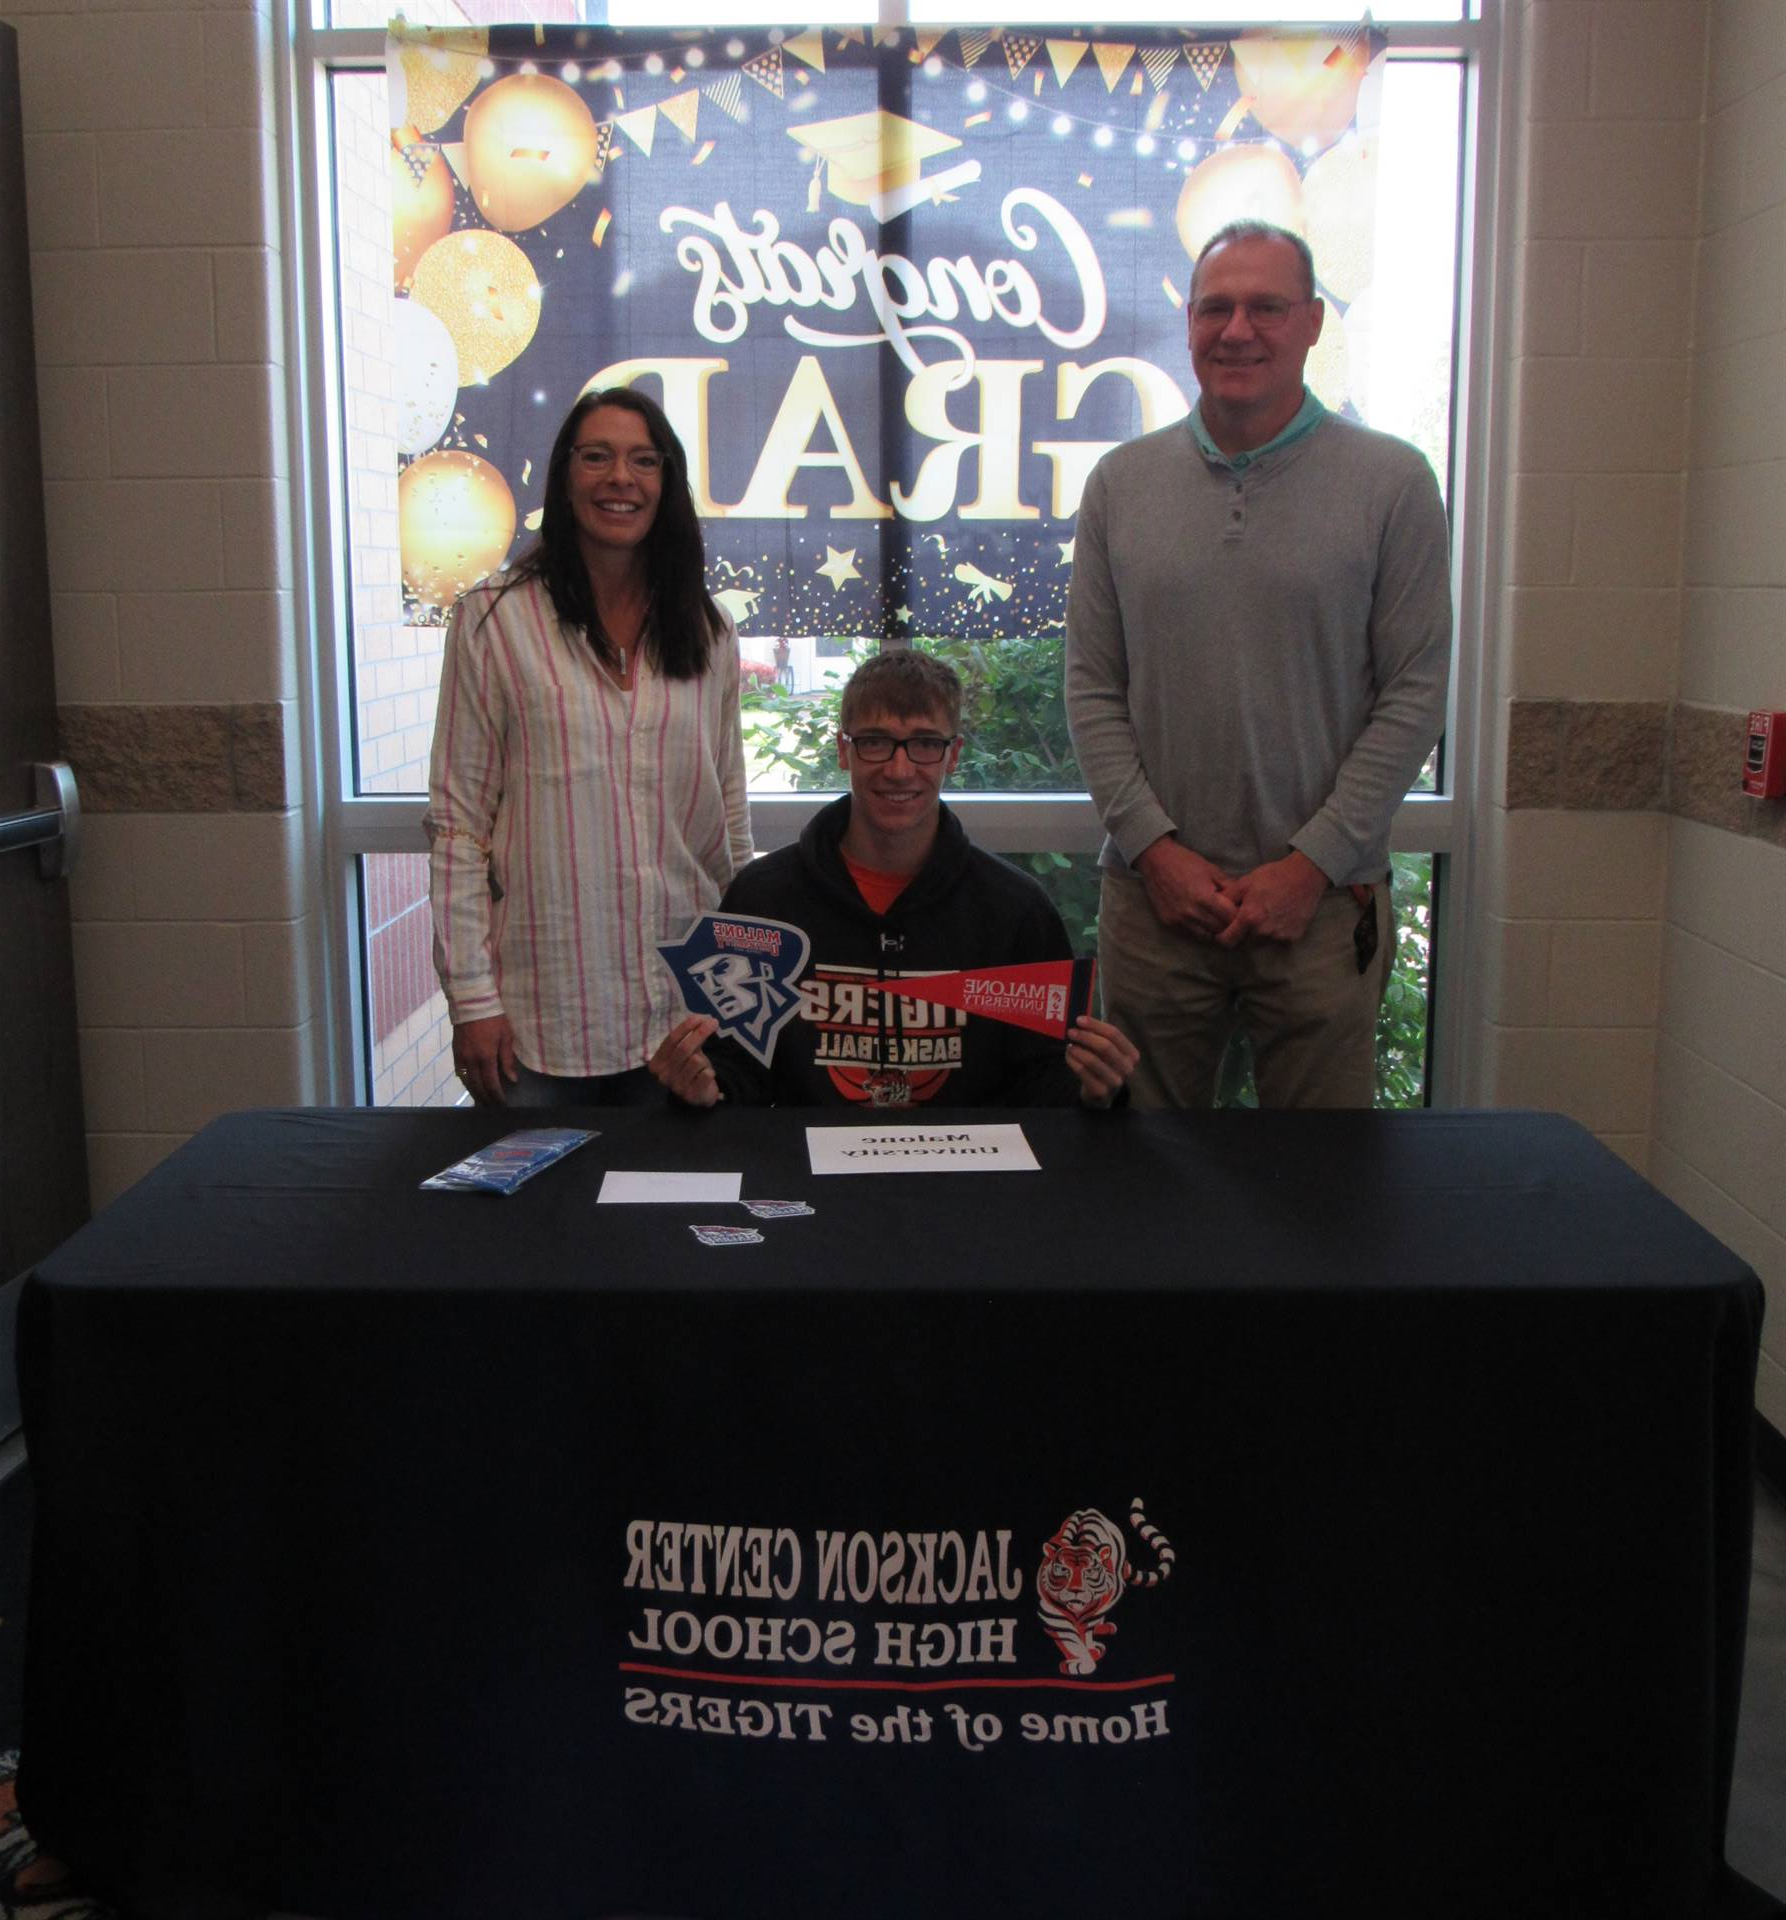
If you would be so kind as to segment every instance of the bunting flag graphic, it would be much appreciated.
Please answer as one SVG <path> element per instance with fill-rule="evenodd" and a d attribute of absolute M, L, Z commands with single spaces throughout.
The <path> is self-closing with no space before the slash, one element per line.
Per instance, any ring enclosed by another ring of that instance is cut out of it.
<path fill-rule="evenodd" d="M 589 180 L 591 184 L 600 185 L 612 152 L 613 138 L 613 122 L 609 120 L 600 122 L 597 128 L 597 145 L 590 167 Z"/>
<path fill-rule="evenodd" d="M 703 90 L 708 98 L 735 122 L 742 122 L 746 117 L 741 78 L 737 72 L 730 72 L 708 83 Z"/>
<path fill-rule="evenodd" d="M 1104 79 L 1107 91 L 1113 93 L 1135 51 L 1133 43 L 1104 43 L 1094 43 L 1093 50 Z"/>
<path fill-rule="evenodd" d="M 992 37 L 990 32 L 978 29 L 963 29 L 958 32 L 958 40 L 964 68 L 972 69 L 991 45 Z"/>
<path fill-rule="evenodd" d="M 654 143 L 657 111 L 656 106 L 645 106 L 615 117 L 614 123 L 649 158 Z"/>
<path fill-rule="evenodd" d="M 784 97 L 785 87 L 781 49 L 776 45 L 744 64 L 742 72 L 779 99 Z"/>
<path fill-rule="evenodd" d="M 1089 49 L 1089 43 L 1076 40 L 1048 38 L 1045 44 L 1056 75 L 1058 85 L 1063 88 Z"/>
<path fill-rule="evenodd" d="M 659 103 L 659 111 L 691 144 L 695 142 L 700 95 L 696 89 L 690 88 Z"/>
<path fill-rule="evenodd" d="M 915 35 L 915 43 L 911 58 L 914 63 L 920 63 L 927 59 L 944 35 L 945 29 L 918 29 Z"/>
<path fill-rule="evenodd" d="M 782 43 L 782 51 L 800 60 L 809 67 L 821 73 L 825 72 L 825 56 L 822 34 L 819 30 L 813 29 L 790 38 Z"/>
<path fill-rule="evenodd" d="M 432 165 L 439 150 L 430 142 L 418 141 L 411 144 L 400 146 L 398 151 L 414 183 L 419 186 Z"/>
<path fill-rule="evenodd" d="M 1369 61 L 1369 28 L 1362 23 L 1336 27 L 1334 34 L 1336 45 L 1323 64 L 1330 69 L 1342 67 L 1350 56 L 1356 54 Z"/>
<path fill-rule="evenodd" d="M 1164 87 L 1169 74 L 1178 59 L 1178 48 L 1169 45 L 1145 49 L 1142 54 L 1142 63 L 1155 92 L 1159 93 Z"/>
<path fill-rule="evenodd" d="M 1038 36 L 1006 33 L 1001 39 L 1011 78 L 1016 79 L 1040 47 L 1041 42 Z"/>
<path fill-rule="evenodd" d="M 1211 41 L 1188 44 L 1184 50 L 1185 58 L 1203 91 L 1207 92 L 1221 67 L 1227 48 L 1224 42 Z"/>

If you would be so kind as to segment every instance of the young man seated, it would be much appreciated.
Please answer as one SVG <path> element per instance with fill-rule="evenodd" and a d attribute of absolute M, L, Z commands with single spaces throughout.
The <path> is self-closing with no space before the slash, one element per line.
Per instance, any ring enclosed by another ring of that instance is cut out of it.
<path fill-rule="evenodd" d="M 763 1067 L 704 1014 L 678 1022 L 648 1063 L 655 1078 L 687 1104 L 938 1106 L 1109 1105 L 1122 1090 L 1139 1057 L 1129 1041 L 1109 1023 L 1084 1015 L 1063 1045 L 1045 1035 L 926 1002 L 920 975 L 1071 958 L 1066 929 L 1038 883 L 972 844 L 939 795 L 959 756 L 960 682 L 951 667 L 925 654 L 901 648 L 861 665 L 843 691 L 837 753 L 851 790 L 813 818 L 797 843 L 751 863 L 734 878 L 721 904 L 723 913 L 780 921 L 803 929 L 812 944 L 798 1012 L 780 1031 L 770 1068 Z"/>

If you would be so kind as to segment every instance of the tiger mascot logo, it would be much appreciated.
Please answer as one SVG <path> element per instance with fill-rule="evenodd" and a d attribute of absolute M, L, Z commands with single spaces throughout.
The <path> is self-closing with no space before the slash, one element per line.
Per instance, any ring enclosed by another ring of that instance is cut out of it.
<path fill-rule="evenodd" d="M 1130 1523 L 1156 1556 L 1156 1567 L 1143 1575 L 1128 1560 L 1123 1528 L 1096 1509 L 1075 1510 L 1045 1544 L 1036 1583 L 1040 1602 L 1038 1618 L 1062 1656 L 1061 1673 L 1086 1677 L 1095 1673 L 1106 1649 L 1100 1642 L 1118 1630 L 1109 1616 L 1128 1587 L 1153 1588 L 1170 1577 L 1176 1553 L 1164 1534 L 1146 1521 L 1140 1496 L 1131 1505 Z"/>

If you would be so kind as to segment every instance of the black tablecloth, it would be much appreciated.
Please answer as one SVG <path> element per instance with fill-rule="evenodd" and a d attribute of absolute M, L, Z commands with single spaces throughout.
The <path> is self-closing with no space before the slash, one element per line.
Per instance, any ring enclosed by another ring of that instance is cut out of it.
<path fill-rule="evenodd" d="M 1094 1901 L 1131 1917 L 1696 1915 L 1715 1898 L 1739 1693 L 1750 1523 L 1751 1403 L 1763 1296 L 1747 1268 L 1570 1122 L 1529 1115 L 971 1115 L 1022 1120 L 1042 1172 L 813 1178 L 800 1114 L 587 1114 L 601 1137 L 509 1199 L 418 1191 L 420 1178 L 506 1129 L 481 1113 L 282 1112 L 220 1120 L 43 1264 L 26 1289 L 22 1333 L 28 1435 L 40 1491 L 22 1802 L 39 1841 L 146 1908 L 197 1916 L 216 1892 L 343 1920 L 681 1916 L 1082 1915 Z M 813 1216 L 757 1222 L 761 1245 L 702 1247 L 690 1224 L 754 1224 L 739 1206 L 596 1206 L 608 1168 L 741 1170 L 745 1197 L 809 1201 Z M 1036 1576 L 1056 1561 L 1085 1646 L 1044 1630 Z M 1101 1579 L 1120 1596 L 1098 1622 L 1076 1611 Z"/>

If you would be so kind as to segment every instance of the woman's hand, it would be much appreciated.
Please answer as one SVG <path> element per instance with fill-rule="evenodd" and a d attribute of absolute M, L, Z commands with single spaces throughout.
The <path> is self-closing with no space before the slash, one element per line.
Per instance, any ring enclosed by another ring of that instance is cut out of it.
<path fill-rule="evenodd" d="M 505 1015 L 499 1015 L 454 1025 L 452 1044 L 456 1072 L 478 1106 L 499 1107 L 506 1105 L 505 1086 L 519 1079 L 519 1070 L 510 1024 Z"/>
<path fill-rule="evenodd" d="M 709 1016 L 690 1015 L 674 1026 L 647 1063 L 650 1072 L 673 1096 L 694 1107 L 712 1108 L 722 1097 L 715 1073 L 703 1050 L 705 1041 L 718 1030 L 718 1021 Z"/>
<path fill-rule="evenodd" d="M 1068 1066 L 1080 1081 L 1081 1102 L 1092 1107 L 1108 1107 L 1127 1081 L 1139 1060 L 1138 1050 L 1114 1025 L 1088 1015 L 1082 1016 L 1069 1033 L 1066 1056 Z"/>

